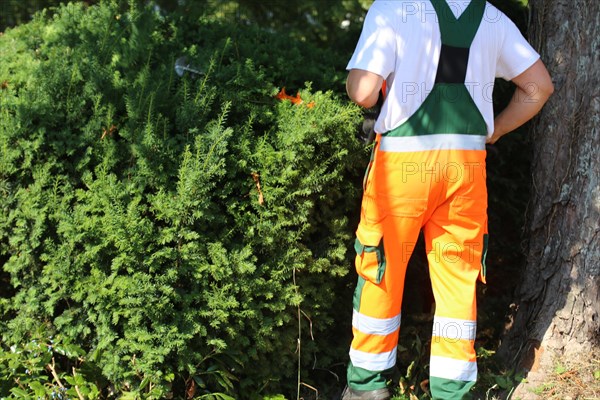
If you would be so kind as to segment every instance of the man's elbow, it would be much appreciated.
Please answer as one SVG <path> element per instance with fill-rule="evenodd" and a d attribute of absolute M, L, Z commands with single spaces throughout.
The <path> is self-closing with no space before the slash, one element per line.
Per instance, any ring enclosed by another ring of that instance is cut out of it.
<path fill-rule="evenodd" d="M 364 70 L 352 69 L 349 74 L 346 83 L 346 87 L 347 93 L 350 99 L 361 107 L 370 108 L 376 104 L 379 96 L 379 91 L 383 82 L 383 78 L 376 74 Z"/>
<path fill-rule="evenodd" d="M 547 96 L 549 97 L 554 93 L 555 89 L 554 84 L 550 81 L 545 89 L 546 91 Z"/>
<path fill-rule="evenodd" d="M 541 80 L 539 84 L 539 89 L 541 93 L 542 93 L 548 98 L 553 94 L 555 89 L 552 81 L 549 75 L 550 74 L 547 74 L 546 79 Z"/>
<path fill-rule="evenodd" d="M 550 79 L 539 86 L 539 91 L 541 95 L 542 99 L 544 103 L 551 97 L 555 90 L 554 85 Z"/>
<path fill-rule="evenodd" d="M 348 95 L 351 100 L 358 105 L 365 108 L 369 108 L 373 107 L 377 103 L 377 99 L 370 93 L 366 93 L 358 91 L 347 90 Z"/>

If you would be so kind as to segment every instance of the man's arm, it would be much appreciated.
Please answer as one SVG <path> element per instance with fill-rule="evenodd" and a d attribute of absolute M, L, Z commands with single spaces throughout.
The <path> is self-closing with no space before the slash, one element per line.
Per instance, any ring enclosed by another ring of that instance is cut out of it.
<path fill-rule="evenodd" d="M 347 92 L 351 100 L 362 107 L 369 108 L 373 107 L 377 102 L 379 96 L 379 92 L 383 84 L 384 78 L 377 74 L 365 70 L 357 69 L 350 69 L 346 83 Z"/>
<path fill-rule="evenodd" d="M 495 118 L 494 125 L 494 132 L 492 136 L 488 138 L 487 143 L 493 144 L 502 136 L 514 130 L 535 116 L 540 110 L 554 91 L 554 87 L 549 74 L 542 61 L 538 60 L 530 67 L 512 80 L 517 86 L 514 94 L 508 106 Z"/>

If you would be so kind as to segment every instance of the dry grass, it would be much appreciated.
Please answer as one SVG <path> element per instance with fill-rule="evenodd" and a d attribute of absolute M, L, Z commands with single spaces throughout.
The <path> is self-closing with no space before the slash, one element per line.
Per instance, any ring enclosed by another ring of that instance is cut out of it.
<path fill-rule="evenodd" d="M 545 383 L 534 390 L 540 399 L 549 400 L 600 400 L 600 349 L 592 353 L 588 358 L 563 364 L 557 364 L 553 373 L 548 375 L 548 379 Z"/>

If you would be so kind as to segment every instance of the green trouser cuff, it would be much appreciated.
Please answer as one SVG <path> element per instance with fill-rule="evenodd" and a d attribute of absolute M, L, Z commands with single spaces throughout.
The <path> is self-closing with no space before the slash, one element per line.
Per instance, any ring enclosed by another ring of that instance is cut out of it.
<path fill-rule="evenodd" d="M 392 368 L 381 371 L 372 371 L 354 366 L 351 361 L 348 366 L 347 375 L 347 383 L 350 388 L 355 390 L 368 391 L 380 389 L 387 387 L 387 376 L 392 374 L 394 369 Z"/>
<path fill-rule="evenodd" d="M 430 388 L 433 400 L 471 400 L 473 397 L 470 391 L 476 383 L 473 381 L 464 381 L 447 379 L 436 377 L 430 377 Z"/>

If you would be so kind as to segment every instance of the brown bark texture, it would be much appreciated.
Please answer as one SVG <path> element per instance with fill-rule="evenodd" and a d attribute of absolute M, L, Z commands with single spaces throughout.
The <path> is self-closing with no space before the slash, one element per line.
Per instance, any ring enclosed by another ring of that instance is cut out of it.
<path fill-rule="evenodd" d="M 558 360 L 562 362 L 588 356 L 600 343 L 600 183 L 600 0 L 530 0 L 531 13 L 529 41 L 540 54 L 552 77 L 556 91 L 532 125 L 532 136 L 534 152 L 532 162 L 533 186 L 526 233 L 528 239 L 527 262 L 515 294 L 515 313 L 498 353 L 510 366 L 532 371 L 550 371 Z"/>

